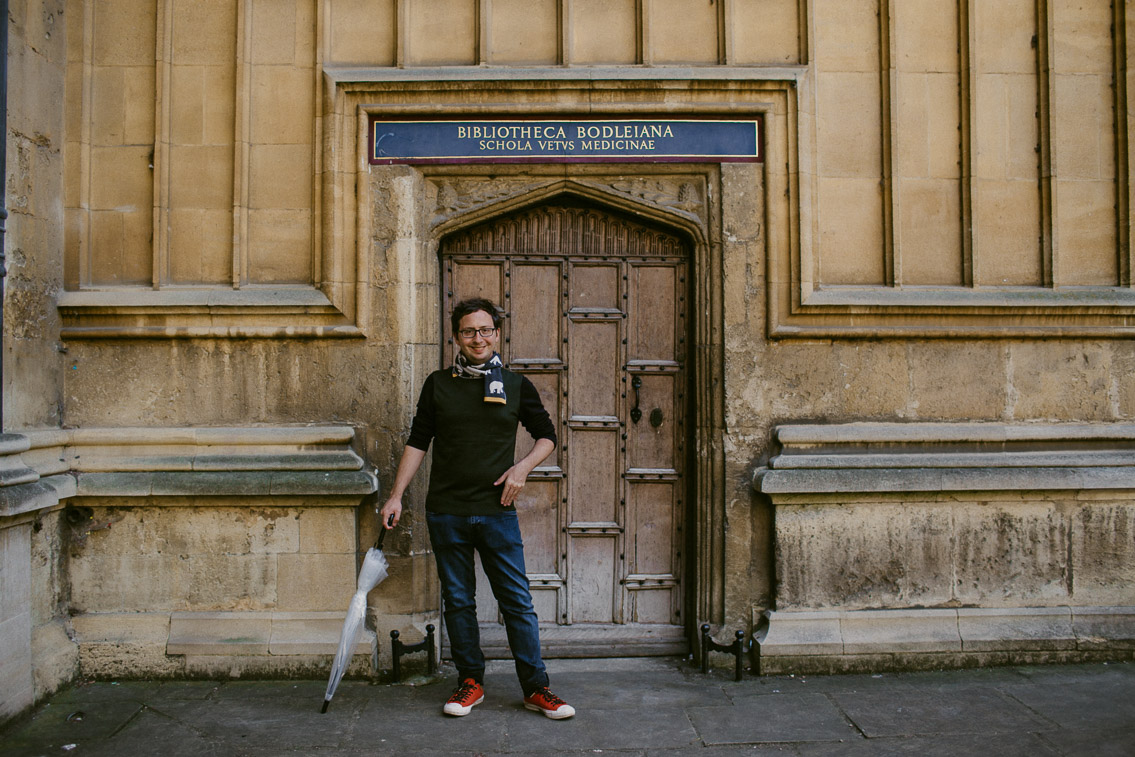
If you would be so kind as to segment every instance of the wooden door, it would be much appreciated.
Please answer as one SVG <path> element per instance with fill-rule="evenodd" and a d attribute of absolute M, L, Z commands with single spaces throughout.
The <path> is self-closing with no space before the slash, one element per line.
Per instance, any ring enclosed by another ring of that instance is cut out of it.
<path fill-rule="evenodd" d="M 443 240 L 441 251 L 446 324 L 454 303 L 468 297 L 487 296 L 506 310 L 500 350 L 508 367 L 533 381 L 559 430 L 560 443 L 554 455 L 534 472 L 518 502 L 529 576 L 546 656 L 603 656 L 683 653 L 686 648 L 683 624 L 683 520 L 688 426 L 686 417 L 687 249 L 679 237 L 625 216 L 576 203 L 549 204 L 491 221 Z M 484 647 L 490 656 L 504 655 L 507 643 L 484 576 L 477 592 Z M 517 457 L 529 451 L 532 442 L 522 427 L 518 432 Z M 446 333 L 445 361 L 453 360 L 452 337 Z"/>

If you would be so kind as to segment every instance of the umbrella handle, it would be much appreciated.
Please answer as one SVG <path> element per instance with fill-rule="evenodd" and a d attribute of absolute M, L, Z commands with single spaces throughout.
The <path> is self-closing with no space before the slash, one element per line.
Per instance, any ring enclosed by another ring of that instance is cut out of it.
<path fill-rule="evenodd" d="M 374 547 L 376 549 L 381 549 L 387 532 L 393 524 L 394 514 L 392 513 L 389 517 L 387 524 L 383 525 L 380 524 L 380 533 Z"/>

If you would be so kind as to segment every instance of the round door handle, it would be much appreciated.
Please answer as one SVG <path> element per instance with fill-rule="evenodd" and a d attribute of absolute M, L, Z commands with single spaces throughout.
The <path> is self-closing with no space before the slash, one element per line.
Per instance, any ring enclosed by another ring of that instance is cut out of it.
<path fill-rule="evenodd" d="M 650 423 L 652 427 L 657 428 L 661 426 L 663 422 L 663 414 L 661 408 L 656 408 L 651 411 L 650 418 Z"/>

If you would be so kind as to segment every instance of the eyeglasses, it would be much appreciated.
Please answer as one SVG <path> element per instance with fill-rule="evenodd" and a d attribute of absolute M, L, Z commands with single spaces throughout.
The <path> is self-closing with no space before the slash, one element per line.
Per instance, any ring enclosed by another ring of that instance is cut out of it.
<path fill-rule="evenodd" d="M 478 329 L 471 328 L 459 329 L 457 333 L 462 339 L 472 339 L 475 335 L 479 335 L 483 338 L 488 338 L 492 336 L 497 329 L 496 327 L 483 327 Z"/>

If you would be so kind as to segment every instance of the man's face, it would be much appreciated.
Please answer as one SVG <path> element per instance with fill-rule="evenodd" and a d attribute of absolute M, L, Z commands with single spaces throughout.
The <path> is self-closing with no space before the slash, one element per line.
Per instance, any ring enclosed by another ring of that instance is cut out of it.
<path fill-rule="evenodd" d="M 493 319 L 491 315 L 482 310 L 478 310 L 466 315 L 460 320 L 456 340 L 460 351 L 465 357 L 469 364 L 478 365 L 487 362 L 496 350 L 499 339 L 499 330 L 492 330 L 491 336 L 482 336 L 480 331 L 486 329 L 493 329 Z M 471 336 L 463 336 L 463 333 L 471 333 Z"/>

